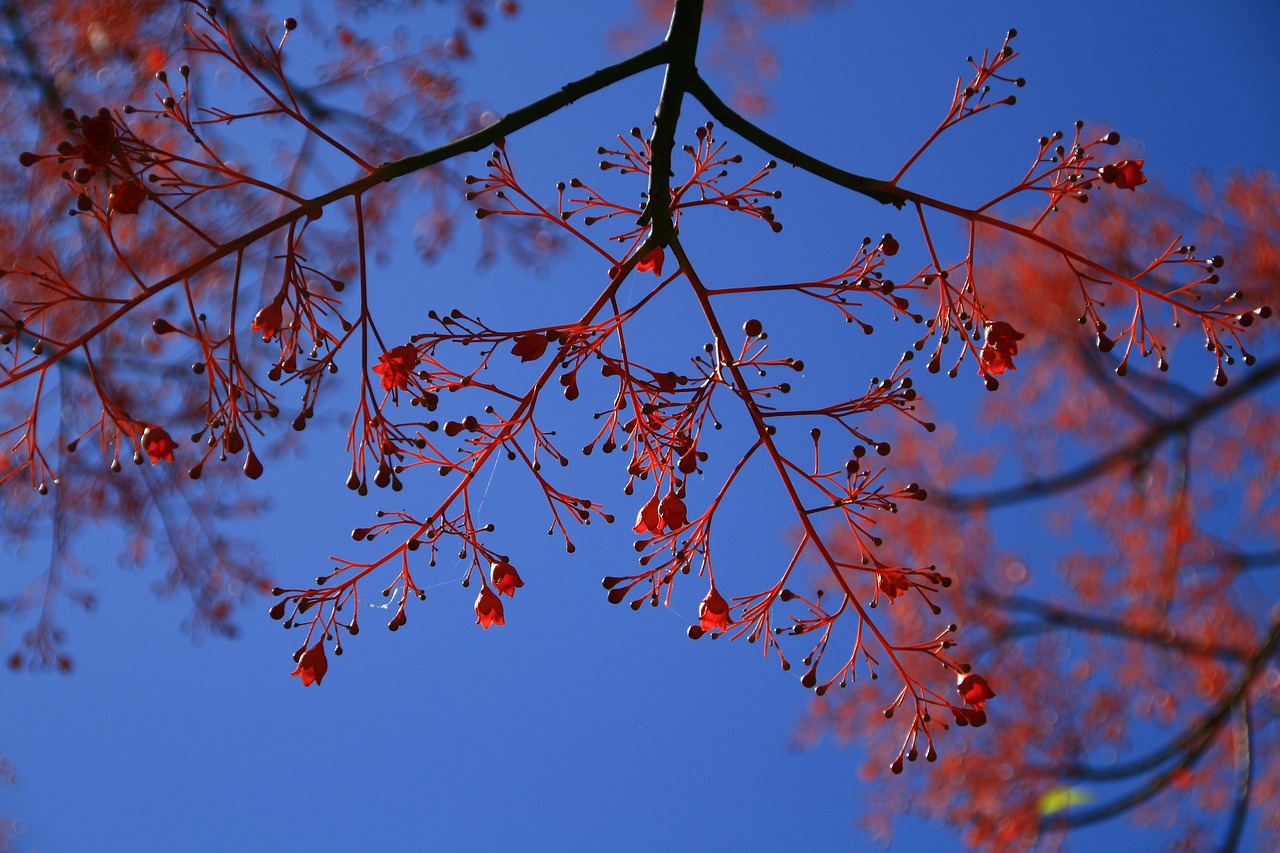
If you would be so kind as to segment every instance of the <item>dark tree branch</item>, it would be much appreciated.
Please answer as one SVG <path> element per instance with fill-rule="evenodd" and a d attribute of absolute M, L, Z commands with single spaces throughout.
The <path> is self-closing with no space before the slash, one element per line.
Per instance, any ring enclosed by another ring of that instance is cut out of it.
<path fill-rule="evenodd" d="M 967 511 L 972 509 L 1004 506 L 1042 498 L 1078 487 L 1120 465 L 1142 459 L 1153 450 L 1176 435 L 1182 434 L 1280 377 L 1280 357 L 1257 365 L 1243 380 L 1214 395 L 1201 398 L 1176 417 L 1161 420 L 1130 442 L 1080 465 L 1049 477 L 1032 479 L 1010 487 L 972 494 L 931 493 L 931 503 L 950 511 Z"/>
<path fill-rule="evenodd" d="M 21 11 L 14 2 L 4 2 L 0 7 L 0 13 L 4 18 L 13 38 L 13 44 L 27 66 L 30 75 L 29 82 L 33 83 L 39 91 L 42 100 L 52 116 L 60 115 L 64 107 L 63 99 L 51 74 L 46 70 L 29 38 L 29 33 L 21 16 Z"/>
<path fill-rule="evenodd" d="M 228 242 L 206 255 L 151 285 L 143 292 L 107 315 L 72 341 L 56 342 L 52 352 L 17 369 L 0 372 L 0 389 L 45 369 L 48 364 L 61 360 L 157 293 L 187 279 L 220 260 L 233 255 L 250 245 L 303 218 L 315 216 L 327 206 L 348 197 L 358 196 L 381 184 L 469 152 L 478 151 L 496 143 L 508 134 L 528 126 L 583 97 L 664 62 L 668 51 L 664 43 L 564 86 L 558 91 L 512 112 L 485 128 L 436 148 L 379 166 L 364 177 L 302 203 L 296 207 Z"/>
<path fill-rule="evenodd" d="M 662 45 L 667 51 L 667 68 L 654 120 L 654 128 L 650 141 L 650 168 L 647 202 L 638 221 L 639 225 L 651 224 L 657 242 L 664 245 L 674 231 L 670 208 L 670 182 L 672 171 L 672 154 L 684 95 L 692 79 L 696 77 L 696 57 L 703 11 L 703 0 L 677 0 L 668 33 Z"/>
<path fill-rule="evenodd" d="M 1199 657 L 1208 657 L 1235 664 L 1246 663 L 1251 657 L 1249 650 L 1203 643 L 1178 637 L 1173 631 L 1144 630 L 1114 619 L 1083 613 L 1022 596 L 999 596 L 986 591 L 978 593 L 981 601 L 1017 612 L 1029 614 L 1041 621 L 1037 623 L 1017 623 L 998 633 L 997 640 L 1058 629 L 1073 630 L 1106 635 L 1160 647 L 1172 651 Z"/>
<path fill-rule="evenodd" d="M 819 177 L 869 197 L 883 204 L 891 204 L 901 209 L 909 195 L 889 182 L 865 177 L 836 167 L 798 150 L 754 124 L 723 102 L 703 79 L 695 73 L 686 90 L 697 99 L 717 121 L 760 149 L 782 161 L 803 169 Z"/>
<path fill-rule="evenodd" d="M 1243 705 L 1248 690 L 1261 669 L 1275 654 L 1280 641 L 1280 619 L 1276 619 L 1230 691 L 1204 715 L 1201 721 L 1165 747 L 1135 761 L 1105 769 L 1078 765 L 1049 771 L 1063 777 L 1095 781 L 1113 781 L 1135 776 L 1153 770 L 1176 756 L 1180 756 L 1174 764 L 1138 789 L 1101 805 L 1064 816 L 1045 820 L 1041 827 L 1046 830 L 1074 828 L 1106 820 L 1140 805 L 1166 788 L 1178 774 L 1195 764 L 1213 741 L 1223 722 L 1234 709 Z"/>
<path fill-rule="evenodd" d="M 1249 809 L 1253 786 L 1253 731 L 1250 719 L 1249 704 L 1247 699 L 1241 703 L 1239 715 L 1240 739 L 1237 759 L 1239 772 L 1237 779 L 1234 804 L 1226 836 L 1220 849 L 1224 853 L 1235 853 L 1239 847 Z"/>

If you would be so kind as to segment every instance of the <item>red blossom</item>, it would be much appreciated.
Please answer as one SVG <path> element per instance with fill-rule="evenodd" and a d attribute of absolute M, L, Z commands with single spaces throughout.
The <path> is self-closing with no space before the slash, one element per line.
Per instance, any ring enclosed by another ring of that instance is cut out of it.
<path fill-rule="evenodd" d="M 639 534 L 651 533 L 658 534 L 662 532 L 664 528 L 662 517 L 659 510 L 660 500 L 656 493 L 646 502 L 637 515 L 636 523 L 632 530 Z"/>
<path fill-rule="evenodd" d="M 269 342 L 274 335 L 279 334 L 283 321 L 282 305 L 279 299 L 261 308 L 252 322 L 251 331 L 262 332 L 264 342 Z"/>
<path fill-rule="evenodd" d="M 163 428 L 156 426 L 149 426 L 144 431 L 141 437 L 141 443 L 150 460 L 153 465 L 162 460 L 171 462 L 175 459 L 173 452 L 177 447 L 176 443 Z"/>
<path fill-rule="evenodd" d="M 394 348 L 382 355 L 379 360 L 381 362 L 373 367 L 373 371 L 381 376 L 381 386 L 384 390 L 397 389 L 403 390 L 407 388 L 414 369 L 418 365 L 419 361 L 417 350 L 412 344 L 406 344 Z"/>
<path fill-rule="evenodd" d="M 108 112 L 104 109 L 95 116 L 82 118 L 80 127 L 85 143 L 75 147 L 75 152 L 89 167 L 97 169 L 104 168 L 109 164 L 116 139 L 116 128 Z"/>
<path fill-rule="evenodd" d="M 327 671 L 328 664 L 323 647 L 323 642 L 319 642 L 305 651 L 298 661 L 297 667 L 290 675 L 300 677 L 304 687 L 314 684 L 319 685 Z"/>
<path fill-rule="evenodd" d="M 118 214 L 136 215 L 142 203 L 147 197 L 147 192 L 140 182 L 132 178 L 118 183 L 111 189 L 108 199 L 108 206 L 111 211 Z"/>
<path fill-rule="evenodd" d="M 677 530 L 687 525 L 687 510 L 684 503 L 674 492 L 670 492 L 660 501 L 658 509 L 662 523 L 672 530 Z"/>
<path fill-rule="evenodd" d="M 477 617 L 476 623 L 486 630 L 492 625 L 505 626 L 503 606 L 497 594 L 487 587 L 484 587 L 477 597 L 474 607 Z"/>
<path fill-rule="evenodd" d="M 999 375 L 1008 370 L 1017 370 L 1011 359 L 1018 353 L 1018 341 L 1026 336 L 1015 330 L 1009 323 L 1002 321 L 987 321 L 985 325 L 985 337 L 979 365 L 979 373 L 986 375 Z"/>
<path fill-rule="evenodd" d="M 984 725 L 987 721 L 987 716 L 984 710 L 980 708 L 970 708 L 951 706 L 951 710 L 958 726 L 972 726 L 976 728 Z"/>
<path fill-rule="evenodd" d="M 1133 190 L 1137 186 L 1146 183 L 1146 177 L 1142 170 L 1145 160 L 1125 160 L 1102 167 L 1100 171 L 1100 177 L 1105 183 L 1114 184 L 1117 188 Z"/>
<path fill-rule="evenodd" d="M 986 701 L 995 697 L 995 693 L 983 677 L 975 674 L 960 674 L 956 677 L 958 682 L 957 691 L 965 703 L 977 710 L 983 710 Z"/>
<path fill-rule="evenodd" d="M 549 342 L 545 335 L 535 332 L 531 332 L 517 337 L 511 353 L 520 357 L 522 363 L 536 360 L 542 357 L 546 350 Z"/>
<path fill-rule="evenodd" d="M 892 600 L 896 598 L 910 589 L 910 582 L 900 573 L 882 573 L 878 575 L 878 583 L 880 590 Z"/>
<path fill-rule="evenodd" d="M 651 271 L 656 275 L 661 276 L 663 264 L 665 259 L 664 249 L 660 246 L 656 246 L 639 259 L 635 267 L 636 272 L 647 272 Z"/>
<path fill-rule="evenodd" d="M 723 631 L 727 629 L 731 621 L 729 604 L 713 586 L 701 603 L 699 608 L 700 626 L 703 631 Z"/>
<path fill-rule="evenodd" d="M 515 569 L 508 563 L 491 563 L 491 580 L 498 593 L 513 597 L 516 589 L 525 585 Z"/>

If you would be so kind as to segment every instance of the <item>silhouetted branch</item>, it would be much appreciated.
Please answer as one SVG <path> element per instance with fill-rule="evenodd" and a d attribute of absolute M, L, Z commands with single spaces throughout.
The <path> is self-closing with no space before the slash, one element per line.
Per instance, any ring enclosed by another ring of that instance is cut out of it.
<path fill-rule="evenodd" d="M 739 114 L 720 99 L 706 82 L 695 73 L 686 88 L 708 111 L 719 122 L 770 155 L 831 182 L 867 196 L 879 202 L 903 208 L 907 195 L 889 182 L 869 178 L 838 168 L 803 152 L 775 137 Z"/>
<path fill-rule="evenodd" d="M 1236 788 L 1234 804 L 1226 836 L 1221 847 L 1222 853 L 1233 853 L 1238 850 L 1248 812 L 1253 786 L 1253 733 L 1249 713 L 1249 704 L 1246 700 L 1241 703 L 1239 718 L 1240 740 L 1237 759 L 1239 772 Z"/>
<path fill-rule="evenodd" d="M 931 492 L 931 503 L 949 511 L 965 511 L 976 508 L 1004 506 L 1046 497 L 1080 486 L 1122 464 L 1139 460 L 1173 436 L 1185 432 L 1280 377 L 1280 358 L 1257 364 L 1245 379 L 1211 396 L 1204 397 L 1176 417 L 1162 420 L 1130 442 L 1080 465 L 1049 477 L 1033 479 L 1014 486 L 967 495 L 942 492 Z"/>
<path fill-rule="evenodd" d="M 1043 829 L 1074 828 L 1106 820 L 1141 804 L 1165 789 L 1178 775 L 1190 767 L 1201 757 L 1232 710 L 1243 705 L 1247 691 L 1263 665 L 1271 659 L 1280 643 L 1280 618 L 1272 622 L 1267 635 L 1247 664 L 1234 686 L 1201 720 L 1168 745 L 1137 760 L 1105 769 L 1078 765 L 1050 771 L 1067 778 L 1097 781 L 1119 780 L 1148 772 L 1181 754 L 1177 762 L 1163 772 L 1153 777 L 1139 789 L 1098 806 L 1042 822 Z"/>
<path fill-rule="evenodd" d="M 670 207 L 670 181 L 672 170 L 672 153 L 684 95 L 692 78 L 696 76 L 695 63 L 703 11 L 703 0 L 677 0 L 669 30 L 663 44 L 667 51 L 667 68 L 654 120 L 654 128 L 650 141 L 651 154 L 647 201 L 637 224 L 644 225 L 652 223 L 654 232 L 660 243 L 664 243 L 674 227 Z"/>
<path fill-rule="evenodd" d="M 1248 662 L 1251 652 L 1243 649 L 1207 644 L 1178 637 L 1172 630 L 1160 631 L 1138 628 L 1123 621 L 1084 613 L 1022 596 L 999 596 L 984 590 L 978 594 L 981 601 L 1021 613 L 1032 614 L 1042 623 L 1019 623 L 997 633 L 997 641 L 1046 632 L 1055 629 L 1074 630 L 1112 636 L 1122 639 L 1149 644 L 1188 655 L 1213 658 L 1236 664 Z"/>

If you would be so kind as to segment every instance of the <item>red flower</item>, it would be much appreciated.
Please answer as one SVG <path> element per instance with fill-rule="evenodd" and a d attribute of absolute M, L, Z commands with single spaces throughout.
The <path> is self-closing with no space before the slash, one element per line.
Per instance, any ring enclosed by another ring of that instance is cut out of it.
<path fill-rule="evenodd" d="M 477 623 L 486 630 L 493 624 L 501 626 L 505 625 L 503 606 L 497 594 L 487 587 L 484 587 L 476 599 L 474 608 L 477 616 Z"/>
<path fill-rule="evenodd" d="M 968 708 L 951 706 L 951 710 L 958 726 L 967 726 L 980 727 L 987 722 L 987 716 L 984 710 L 980 708 Z"/>
<path fill-rule="evenodd" d="M 108 206 L 111 211 L 120 214 L 136 215 L 141 204 L 147 197 L 147 193 L 141 183 L 135 179 L 129 179 L 118 183 L 111 189 L 108 199 Z"/>
<path fill-rule="evenodd" d="M 660 245 L 652 249 L 639 259 L 634 269 L 639 272 L 646 272 L 651 271 L 656 275 L 661 276 L 663 264 L 665 259 L 664 250 Z"/>
<path fill-rule="evenodd" d="M 250 330 L 263 332 L 263 342 L 269 342 L 274 335 L 279 334 L 283 321 L 282 303 L 278 299 L 260 309 L 255 317 Z"/>
<path fill-rule="evenodd" d="M 713 586 L 701 603 L 699 608 L 700 626 L 703 631 L 723 631 L 727 629 L 730 623 L 730 606 Z"/>
<path fill-rule="evenodd" d="M 524 586 L 523 582 L 515 569 L 509 563 L 491 563 L 491 580 L 498 593 L 513 597 L 516 589 Z"/>
<path fill-rule="evenodd" d="M 412 372 L 419 362 L 417 350 L 412 344 L 405 344 L 392 349 L 380 357 L 380 364 L 373 366 L 373 371 L 381 376 L 381 386 L 384 390 L 397 389 L 407 389 Z"/>
<path fill-rule="evenodd" d="M 973 674 L 959 674 L 957 678 L 958 682 L 957 690 L 965 703 L 977 710 L 983 710 L 986 701 L 995 697 L 995 693 L 983 677 Z"/>
<path fill-rule="evenodd" d="M 674 492 L 670 492 L 660 501 L 658 509 L 663 524 L 674 530 L 684 527 L 687 523 L 687 511 L 684 503 L 676 496 Z"/>
<path fill-rule="evenodd" d="M 1100 177 L 1106 183 L 1113 184 L 1118 188 L 1131 190 L 1147 181 L 1146 177 L 1142 170 L 1144 160 L 1126 160 L 1102 167 L 1100 171 Z"/>
<path fill-rule="evenodd" d="M 144 431 L 141 437 L 141 441 L 143 448 L 148 455 L 153 465 L 162 460 L 173 462 L 174 458 L 173 452 L 177 447 L 176 443 L 163 428 L 156 426 L 149 426 Z"/>
<path fill-rule="evenodd" d="M 979 373 L 986 375 L 999 375 L 1008 370 L 1017 370 L 1011 358 L 1018 353 L 1018 341 L 1026 336 L 1015 330 L 1009 323 L 1002 321 L 987 321 L 985 325 L 985 337 L 979 365 Z"/>
<path fill-rule="evenodd" d="M 664 527 L 659 508 L 660 500 L 656 493 L 639 511 L 633 531 L 639 534 L 651 533 L 658 534 L 662 532 Z"/>
<path fill-rule="evenodd" d="M 106 167 L 111 160 L 113 147 L 116 140 L 116 129 L 109 112 L 103 108 L 96 116 L 82 118 L 80 126 L 81 132 L 85 141 L 82 145 L 76 146 L 75 153 L 81 157 L 87 166 L 98 169 Z"/>
<path fill-rule="evenodd" d="M 542 333 L 530 332 L 517 338 L 511 353 L 520 357 L 522 363 L 536 360 L 542 357 L 548 347 L 548 340 Z"/>
<path fill-rule="evenodd" d="M 299 659 L 297 667 L 290 675 L 300 677 L 304 687 L 314 684 L 320 685 L 323 678 L 327 671 L 327 661 L 321 641 L 306 650 Z"/>
<path fill-rule="evenodd" d="M 893 600 L 910 589 L 910 583 L 903 577 L 901 573 L 881 573 L 878 577 L 878 584 L 881 591 Z"/>

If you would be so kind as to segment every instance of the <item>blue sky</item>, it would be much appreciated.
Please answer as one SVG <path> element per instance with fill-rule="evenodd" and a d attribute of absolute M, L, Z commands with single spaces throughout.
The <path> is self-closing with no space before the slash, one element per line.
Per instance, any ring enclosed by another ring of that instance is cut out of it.
<path fill-rule="evenodd" d="M 811 696 L 753 646 L 687 640 L 698 599 L 637 613 L 607 604 L 598 580 L 632 565 L 627 530 L 594 528 L 571 558 L 545 535 L 546 519 L 525 512 L 515 472 L 496 467 L 485 504 L 518 545 L 525 586 L 509 608 L 506 628 L 480 631 L 458 566 L 441 565 L 405 629 L 390 635 L 374 619 L 332 664 L 322 689 L 301 690 L 287 658 L 298 641 L 266 618 L 266 602 L 243 613 L 241 639 L 191 644 L 178 630 L 183 607 L 154 601 L 147 574 L 122 573 L 105 558 L 93 574 L 103 605 L 92 615 L 65 614 L 78 664 L 73 677 L 3 675 L 0 745 L 24 779 L 17 791 L 0 790 L 0 808 L 25 824 L 20 850 L 358 850 L 378 848 L 609 849 L 772 849 L 803 844 L 862 849 L 857 747 L 793 751 L 788 735 Z M 860 173 L 888 176 L 944 111 L 967 54 L 998 46 L 1008 26 L 1019 28 L 1017 73 L 1029 78 L 1016 106 L 971 123 L 922 162 L 904 185 L 966 203 L 1022 173 L 1040 135 L 1082 120 L 1121 132 L 1154 180 L 1182 188 L 1199 169 L 1273 168 L 1280 127 L 1280 11 L 1270 2 L 1202 3 L 875 3 L 866 0 L 772 28 L 780 61 L 767 128 L 801 148 Z M 784 170 L 778 173 L 784 234 L 689 228 L 713 274 L 756 280 L 837 264 L 863 236 L 912 229 L 895 213 Z M 274 508 L 243 528 L 285 587 L 319 574 L 330 554 L 352 555 L 349 528 L 366 523 L 377 504 L 342 490 L 341 435 L 307 431 L 308 452 L 271 465 L 262 481 Z M 503 113 L 615 59 L 604 43 L 613 20 L 598 2 L 525 2 L 520 17 L 481 36 L 466 92 Z M 592 260 L 571 254 L 540 277 L 507 263 L 477 273 L 463 236 L 458 250 L 425 269 L 407 251 L 378 273 L 385 300 L 406 313 L 450 306 L 460 285 L 498 318 L 567 307 L 575 278 L 601 274 Z M 582 102 L 508 141 L 509 152 L 533 187 L 595 170 L 595 148 L 650 118 L 661 78 L 652 72 Z M 764 507 L 746 504 L 717 564 L 782 564 L 789 531 Z M 960 849 L 951 832 L 902 820 L 893 849 Z M 847 341 L 821 339 L 777 316 L 779 340 L 842 359 Z M 1088 850 L 1155 850 L 1149 839 L 1120 825 L 1092 836 Z M 683 121 L 688 134 L 703 117 L 691 104 Z M 37 550 L 16 557 L 20 569 L 43 560 Z M 401 500 L 428 500 L 430 481 Z M 739 144 L 747 166 L 767 158 Z"/>

